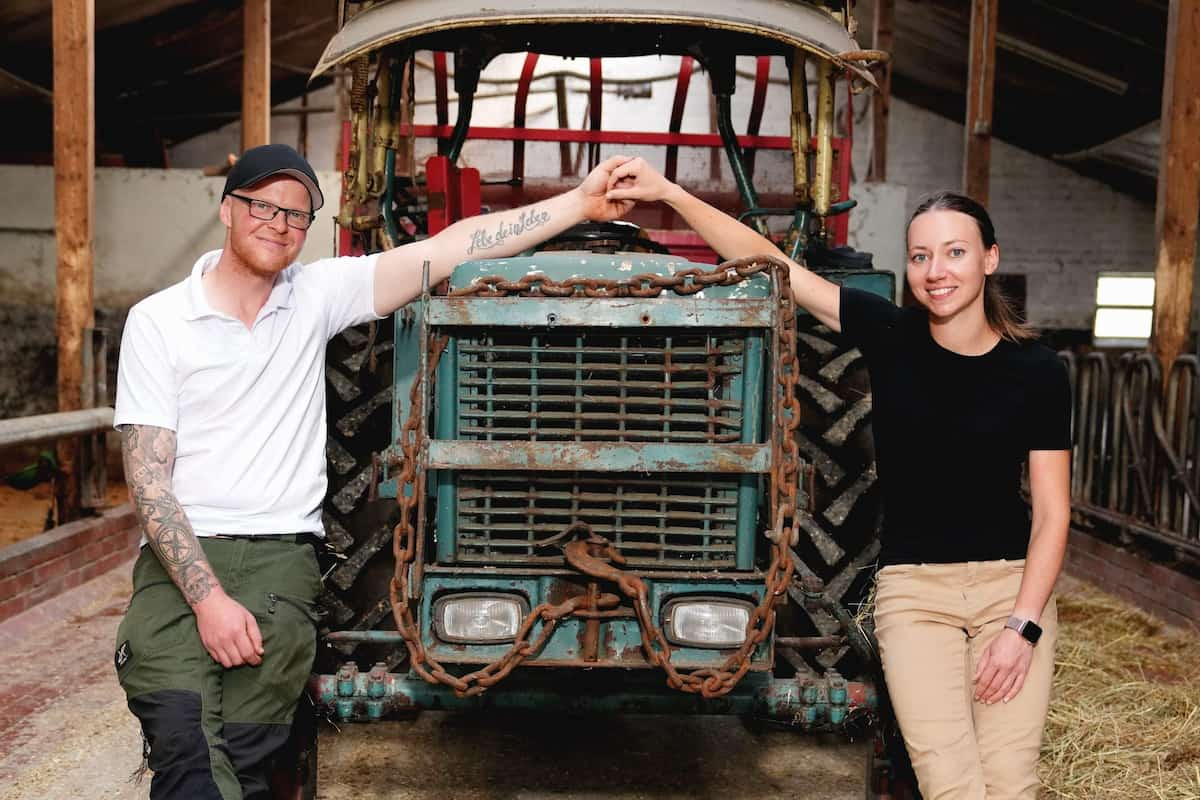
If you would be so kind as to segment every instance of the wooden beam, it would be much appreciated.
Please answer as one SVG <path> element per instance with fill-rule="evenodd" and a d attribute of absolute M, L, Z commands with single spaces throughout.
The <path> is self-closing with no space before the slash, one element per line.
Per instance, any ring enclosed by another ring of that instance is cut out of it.
<path fill-rule="evenodd" d="M 868 172 L 868 181 L 886 182 L 886 170 L 889 114 L 890 114 L 892 64 L 890 60 L 883 64 L 879 76 L 879 84 L 872 103 L 873 133 L 872 159 Z M 885 51 L 891 55 L 894 41 L 894 10 L 895 0 L 876 0 L 874 11 L 873 49 Z"/>
<path fill-rule="evenodd" d="M 964 126 L 964 158 L 963 189 L 965 194 L 986 205 L 989 189 L 991 132 L 992 127 L 996 40 L 999 0 L 971 0 L 971 14 L 967 102 Z"/>
<path fill-rule="evenodd" d="M 53 114 L 57 269 L 56 324 L 57 346 L 57 399 L 60 412 L 81 409 L 81 395 L 84 331 L 94 325 L 93 292 L 93 253 L 95 140 L 94 65 L 95 61 L 94 0 L 56 0 L 52 4 L 53 68 Z M 62 475 L 56 484 L 57 521 L 60 525 L 79 516 L 78 440 L 61 440 L 57 450 Z"/>
<path fill-rule="evenodd" d="M 270 0 L 245 0 L 244 9 L 243 83 L 242 92 L 242 151 L 270 142 L 270 73 L 271 69 Z"/>
<path fill-rule="evenodd" d="M 1200 128 L 1200 26 L 1200 0 L 1172 0 L 1169 7 L 1161 123 L 1161 137 L 1155 226 L 1157 247 L 1153 347 L 1165 371 L 1186 348 L 1191 325 L 1196 247 L 1197 223 L 1200 216 L 1200 138 L 1195 134 Z"/>

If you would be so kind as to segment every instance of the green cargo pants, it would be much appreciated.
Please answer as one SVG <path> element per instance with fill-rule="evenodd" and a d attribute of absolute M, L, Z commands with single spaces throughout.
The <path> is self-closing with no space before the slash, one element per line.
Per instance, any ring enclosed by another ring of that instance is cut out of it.
<path fill-rule="evenodd" d="M 261 665 L 226 669 L 212 659 L 201 643 L 193 612 L 152 551 L 144 546 L 133 570 L 133 594 L 127 614 L 118 628 L 115 665 L 131 711 L 140 719 L 148 747 L 148 764 L 155 774 L 151 786 L 151 798 L 213 798 L 217 800 L 245 800 L 269 796 L 268 782 L 274 754 L 287 742 L 291 719 L 311 670 L 315 654 L 315 601 L 321 590 L 321 579 L 312 546 L 294 541 L 245 538 L 201 538 L 201 545 L 225 591 L 256 617 L 265 647 Z"/>

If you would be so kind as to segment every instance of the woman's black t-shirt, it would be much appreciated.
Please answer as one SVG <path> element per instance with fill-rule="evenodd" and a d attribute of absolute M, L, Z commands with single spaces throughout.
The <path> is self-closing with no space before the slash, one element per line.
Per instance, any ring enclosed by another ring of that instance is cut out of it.
<path fill-rule="evenodd" d="M 933 341 L 924 309 L 901 309 L 874 294 L 842 287 L 839 313 L 843 333 L 866 357 L 872 386 L 873 424 L 877 467 L 884 499 L 881 564 L 957 562 L 1025 558 L 1030 532 L 1030 516 L 1019 491 L 1021 469 L 1029 451 L 1070 449 L 1071 392 L 1066 370 L 1053 351 L 1037 342 L 1019 345 L 1003 338 L 988 354 L 967 357 L 945 349 Z"/>

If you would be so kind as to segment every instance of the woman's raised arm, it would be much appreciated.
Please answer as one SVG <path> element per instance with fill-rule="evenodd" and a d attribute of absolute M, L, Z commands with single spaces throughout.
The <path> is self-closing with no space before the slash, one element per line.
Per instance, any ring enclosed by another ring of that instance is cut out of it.
<path fill-rule="evenodd" d="M 668 180 L 641 158 L 635 158 L 614 169 L 610 177 L 607 198 L 611 200 L 661 201 L 671 206 L 722 258 L 731 259 L 759 255 L 770 255 L 790 264 L 790 280 L 795 301 L 823 323 L 836 331 L 841 330 L 839 315 L 840 297 L 837 285 L 804 268 L 782 254 L 772 242 L 735 219 L 692 195 L 678 185 Z"/>

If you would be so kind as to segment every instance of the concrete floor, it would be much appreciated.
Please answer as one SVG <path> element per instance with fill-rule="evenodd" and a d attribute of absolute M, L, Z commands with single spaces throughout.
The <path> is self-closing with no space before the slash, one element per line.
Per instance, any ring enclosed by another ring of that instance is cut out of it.
<path fill-rule="evenodd" d="M 560 721 L 543 715 L 486 715 L 427 712 L 412 721 L 323 728 L 320 741 L 319 797 L 328 800 L 372 800 L 376 798 L 461 798 L 465 800 L 532 800 L 536 798 L 715 798 L 808 798 L 812 800 L 858 800 L 862 798 L 866 744 L 796 735 L 784 730 L 752 731 L 734 717 L 576 717 Z M 138 800 L 148 797 L 149 779 L 134 784 L 130 778 L 140 762 L 140 735 L 134 718 L 128 713 L 111 664 L 115 628 L 129 598 L 128 565 L 0 625 L 0 800 L 91 798 Z"/>
<path fill-rule="evenodd" d="M 711 798 L 715 800 L 804 797 L 810 800 L 862 800 L 866 744 L 849 745 L 840 740 L 821 741 L 782 730 L 752 734 L 739 720 L 722 717 L 673 717 L 577 718 L 557 722 L 543 716 L 447 714 L 430 712 L 410 723 L 394 722 L 323 732 L 319 745 L 318 797 L 328 800 L 451 798 L 466 800 L 526 800 L 557 798 Z"/>

